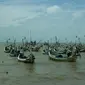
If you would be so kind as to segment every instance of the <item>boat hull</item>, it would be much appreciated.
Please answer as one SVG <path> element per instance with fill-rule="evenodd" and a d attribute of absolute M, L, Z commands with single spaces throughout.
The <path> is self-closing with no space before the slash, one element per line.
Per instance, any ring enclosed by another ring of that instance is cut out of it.
<path fill-rule="evenodd" d="M 49 56 L 49 59 L 55 61 L 64 62 L 62 61 L 67 62 L 67 59 L 65 58 L 61 59 L 63 58 L 55 58 L 51 56 Z"/>
<path fill-rule="evenodd" d="M 8 50 L 4 50 L 5 53 L 10 53 L 10 51 Z"/>
<path fill-rule="evenodd" d="M 17 57 L 17 55 L 15 54 L 9 54 L 10 57 Z"/>
<path fill-rule="evenodd" d="M 29 63 L 34 63 L 34 59 L 32 60 L 31 60 L 28 58 L 23 58 L 23 59 L 18 57 L 18 61 L 20 62 Z"/>
<path fill-rule="evenodd" d="M 7 51 L 4 47 L 4 52 L 6 53 L 10 53 L 10 49 L 8 47 Z"/>
<path fill-rule="evenodd" d="M 76 59 L 72 58 L 56 58 L 49 56 L 49 59 L 54 61 L 65 62 L 76 62 Z"/>
<path fill-rule="evenodd" d="M 76 58 L 77 60 L 76 56 L 75 58 L 71 57 L 67 58 L 68 57 L 58 58 L 53 55 L 49 54 L 49 59 L 55 61 L 57 61 L 61 62 L 59 61 L 64 62 L 76 62 Z"/>

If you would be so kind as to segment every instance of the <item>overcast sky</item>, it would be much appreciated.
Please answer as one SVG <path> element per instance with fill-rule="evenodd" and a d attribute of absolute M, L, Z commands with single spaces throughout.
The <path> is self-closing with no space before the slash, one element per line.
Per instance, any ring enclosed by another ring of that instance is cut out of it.
<path fill-rule="evenodd" d="M 47 40 L 56 36 L 61 40 L 65 40 L 65 38 L 66 38 L 71 41 L 71 40 L 75 40 L 76 35 L 78 35 L 81 39 L 83 42 L 85 39 L 84 40 L 85 30 L 85 0 L 0 0 L 0 41 L 4 41 L 6 39 L 10 37 L 11 38 L 16 37 L 17 40 L 22 40 L 20 39 L 24 36 L 29 37 L 29 30 L 31 30 L 32 39 L 35 40 Z"/>

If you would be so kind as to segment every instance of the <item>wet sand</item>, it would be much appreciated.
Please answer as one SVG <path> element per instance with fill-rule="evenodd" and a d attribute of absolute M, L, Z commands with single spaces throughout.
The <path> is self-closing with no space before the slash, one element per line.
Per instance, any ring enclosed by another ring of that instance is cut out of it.
<path fill-rule="evenodd" d="M 49 60 L 47 55 L 43 55 L 42 52 L 34 53 L 36 58 L 35 62 L 32 66 L 32 64 L 27 64 L 19 62 L 18 62 L 16 58 L 9 57 L 9 55 L 3 52 L 4 45 L 2 44 L 0 44 L 0 85 L 48 85 L 46 84 L 51 85 L 85 85 L 85 65 L 84 67 L 85 63 L 85 53 L 82 53 L 82 58 L 79 60 L 78 58 L 77 62 L 72 63 L 68 62 L 56 62 Z M 8 71 L 8 75 L 7 73 Z M 5 62 L 2 62 L 3 61 Z"/>

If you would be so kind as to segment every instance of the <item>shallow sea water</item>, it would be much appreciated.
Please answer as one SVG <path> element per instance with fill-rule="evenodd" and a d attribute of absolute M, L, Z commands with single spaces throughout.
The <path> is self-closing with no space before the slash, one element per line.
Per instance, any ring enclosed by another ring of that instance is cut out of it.
<path fill-rule="evenodd" d="M 18 62 L 16 58 L 13 58 L 9 57 L 9 55 L 3 52 L 4 45 L 2 43 L 0 46 L 0 85 L 48 85 L 46 84 L 53 85 L 85 85 L 85 65 L 84 67 L 85 63 L 85 53 L 82 53 L 82 58 L 77 60 L 78 61 L 73 63 L 69 62 L 56 62 L 49 60 L 47 55 L 43 55 L 41 52 L 35 53 L 34 53 L 36 58 L 35 62 L 32 66 L 32 64 L 27 64 L 19 62 Z M 8 74 L 6 73 L 7 71 L 8 73 Z M 5 62 L 2 62 L 3 61 Z"/>

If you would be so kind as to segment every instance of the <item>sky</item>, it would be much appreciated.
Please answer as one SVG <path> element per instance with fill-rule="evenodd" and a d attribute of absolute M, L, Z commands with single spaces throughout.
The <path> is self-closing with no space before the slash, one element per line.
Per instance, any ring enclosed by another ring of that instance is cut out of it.
<path fill-rule="evenodd" d="M 20 41 L 25 35 L 29 40 L 29 35 L 31 30 L 31 34 L 32 40 L 47 40 L 52 38 L 52 42 L 53 41 L 55 36 L 61 41 L 65 41 L 65 38 L 67 38 L 67 41 L 75 41 L 76 37 L 77 36 L 81 38 L 81 41 L 85 41 L 84 34 L 85 36 L 85 0 L 0 0 L 0 41 L 4 41 L 10 37 L 13 41 L 13 38 L 16 38 L 17 41 Z"/>

